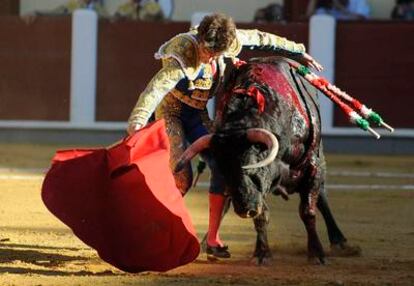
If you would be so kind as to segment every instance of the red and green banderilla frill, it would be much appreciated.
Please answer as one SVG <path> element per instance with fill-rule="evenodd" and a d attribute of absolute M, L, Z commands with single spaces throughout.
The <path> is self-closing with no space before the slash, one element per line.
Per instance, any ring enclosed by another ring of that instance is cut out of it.
<path fill-rule="evenodd" d="M 313 73 L 306 67 L 295 62 L 289 61 L 290 66 L 296 69 L 298 73 L 324 94 L 342 109 L 348 117 L 349 121 L 364 130 L 369 132 L 379 139 L 380 135 L 370 127 L 370 122 L 375 124 L 378 126 L 382 126 L 391 132 L 395 131 L 391 126 L 384 122 L 381 116 L 356 99 L 344 92 L 324 78 Z"/>

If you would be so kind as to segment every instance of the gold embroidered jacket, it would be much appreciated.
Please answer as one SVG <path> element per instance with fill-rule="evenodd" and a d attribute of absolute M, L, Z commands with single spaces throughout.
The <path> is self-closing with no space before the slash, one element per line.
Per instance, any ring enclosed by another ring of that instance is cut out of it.
<path fill-rule="evenodd" d="M 196 35 L 196 29 L 189 32 L 180 34 L 163 44 L 155 55 L 155 59 L 162 59 L 163 68 L 155 75 L 145 89 L 140 95 L 137 103 L 132 112 L 128 121 L 128 130 L 130 131 L 139 129 L 146 124 L 149 118 L 165 95 L 170 92 L 176 97 L 186 104 L 198 109 L 204 109 L 208 99 L 210 87 L 212 86 L 213 74 L 210 64 L 204 64 L 200 62 L 198 53 L 199 47 Z M 305 52 L 305 48 L 303 44 L 298 44 L 285 38 L 275 35 L 257 30 L 246 30 L 238 29 L 236 32 L 236 37 L 229 49 L 225 52 L 223 56 L 236 60 L 243 47 L 248 47 L 252 49 L 263 49 L 286 53 L 297 54 L 301 54 Z M 192 91 L 190 96 L 184 93 L 176 87 L 178 83 L 184 79 L 188 81 L 188 90 Z M 224 62 L 222 56 L 217 61 L 221 74 L 224 69 Z M 202 75 L 202 79 L 200 82 L 200 75 Z"/>

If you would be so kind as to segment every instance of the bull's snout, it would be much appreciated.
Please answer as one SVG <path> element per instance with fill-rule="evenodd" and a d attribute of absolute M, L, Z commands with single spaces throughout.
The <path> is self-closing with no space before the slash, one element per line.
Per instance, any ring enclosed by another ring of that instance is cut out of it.
<path fill-rule="evenodd" d="M 249 186 L 250 188 L 241 187 L 232 193 L 232 199 L 235 213 L 242 218 L 254 218 L 261 214 L 263 210 L 264 199 L 261 193 L 256 190 L 253 186 Z"/>
<path fill-rule="evenodd" d="M 260 213 L 256 210 L 254 210 L 250 209 L 252 210 L 248 210 L 246 214 L 247 218 L 254 218 Z"/>
<path fill-rule="evenodd" d="M 239 205 L 233 203 L 236 214 L 242 218 L 254 218 L 261 214 L 262 212 L 262 206 L 260 205 L 251 206 L 247 207 L 242 207 Z"/>

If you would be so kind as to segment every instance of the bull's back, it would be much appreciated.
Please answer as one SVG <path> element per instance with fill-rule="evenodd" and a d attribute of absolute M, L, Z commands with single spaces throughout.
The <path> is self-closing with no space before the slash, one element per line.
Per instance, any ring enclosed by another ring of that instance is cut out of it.
<path fill-rule="evenodd" d="M 320 128 L 320 121 L 319 106 L 317 100 L 317 92 L 315 88 L 309 84 L 291 67 L 287 61 L 281 58 L 262 58 L 252 61 L 248 77 L 253 79 L 260 85 L 267 85 L 270 89 L 272 94 L 267 95 L 266 101 L 269 106 L 267 111 L 275 121 L 275 126 L 271 127 L 273 132 L 281 138 L 283 158 L 286 163 L 292 164 L 299 163 L 306 154 L 309 149 L 319 148 Z"/>
<path fill-rule="evenodd" d="M 223 133 L 231 133 L 231 129 L 246 129 L 254 127 L 265 128 L 278 136 L 281 147 L 280 152 L 287 163 L 293 163 L 299 160 L 315 141 L 314 137 L 319 136 L 320 128 L 319 109 L 317 105 L 316 90 L 300 77 L 284 58 L 276 57 L 253 59 L 247 64 L 236 70 L 229 78 L 227 92 L 220 96 L 218 112 L 219 116 L 218 125 Z M 264 110 L 260 111 L 260 101 L 257 97 L 231 92 L 237 89 L 241 88 L 247 91 L 252 86 L 257 87 L 265 99 Z"/>

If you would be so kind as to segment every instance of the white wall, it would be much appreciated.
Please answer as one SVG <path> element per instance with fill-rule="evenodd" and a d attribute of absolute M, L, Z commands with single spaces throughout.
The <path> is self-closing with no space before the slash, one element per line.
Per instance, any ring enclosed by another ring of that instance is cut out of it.
<path fill-rule="evenodd" d="M 35 11 L 40 11 L 49 10 L 54 8 L 64 3 L 66 3 L 66 0 L 20 0 L 20 14 L 22 15 Z"/>
<path fill-rule="evenodd" d="M 175 9 L 173 17 L 173 20 L 182 21 L 189 21 L 193 13 L 197 11 L 221 11 L 233 17 L 236 21 L 243 22 L 249 22 L 253 19 L 255 11 L 259 7 L 263 7 L 271 3 L 282 3 L 283 0 L 203 0 L 175 0 Z M 52 9 L 67 2 L 69 0 L 21 0 L 20 9 L 20 14 L 26 14 L 33 11 L 44 11 Z M 104 0 L 107 10 L 110 14 L 114 13 L 120 4 L 127 2 L 127 0 Z"/>
<path fill-rule="evenodd" d="M 394 0 L 368 0 L 371 6 L 372 10 L 372 18 L 377 19 L 390 19 L 391 12 L 394 6 L 396 1 Z"/>
<path fill-rule="evenodd" d="M 175 0 L 175 10 L 174 14 L 173 19 L 182 21 L 184 20 L 188 20 L 194 12 L 199 11 L 206 11 L 213 12 L 220 11 L 227 14 L 232 17 L 238 22 L 249 22 L 253 20 L 254 14 L 258 7 L 263 7 L 271 3 L 282 3 L 282 0 L 254 0 L 256 1 L 248 0 L 190 0 Z"/>
<path fill-rule="evenodd" d="M 200 11 L 221 11 L 233 17 L 238 22 L 250 22 L 253 18 L 256 8 L 263 7 L 271 3 L 282 3 L 284 0 L 175 0 L 175 11 L 173 17 L 174 20 L 183 21 L 189 21 L 193 12 Z M 67 0 L 20 0 L 21 14 L 25 14 L 35 10 L 45 10 L 52 9 L 62 4 L 67 2 Z M 394 0 L 367 0 L 371 3 L 373 18 L 382 19 L 386 19 L 390 17 L 390 14 L 395 2 Z M 119 5 L 126 2 L 128 0 L 105 0 L 107 10 L 111 15 Z"/>
<path fill-rule="evenodd" d="M 68 2 L 68 0 L 20 0 L 20 13 L 21 15 L 26 14 L 33 11 L 46 11 L 57 7 Z M 104 0 L 107 11 L 111 14 L 115 12 L 115 11 L 119 5 L 128 1 L 129 0 Z"/>

